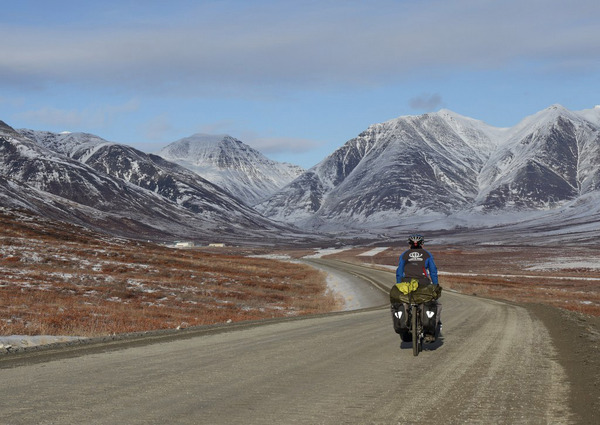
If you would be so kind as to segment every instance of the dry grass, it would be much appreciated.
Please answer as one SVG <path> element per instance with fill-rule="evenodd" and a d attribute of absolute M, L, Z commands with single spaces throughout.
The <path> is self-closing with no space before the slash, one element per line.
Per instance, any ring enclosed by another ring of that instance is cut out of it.
<path fill-rule="evenodd" d="M 432 246 L 425 247 L 432 252 L 440 273 L 440 283 L 443 287 L 463 293 L 516 302 L 542 303 L 595 316 L 600 316 L 600 249 L 595 248 L 563 247 L 493 246 L 454 247 Z M 371 257 L 357 257 L 368 249 L 345 251 L 334 256 L 349 261 L 392 266 L 397 266 L 399 256 L 406 247 L 393 248 Z"/>
<path fill-rule="evenodd" d="M 328 291 L 323 274 L 307 266 L 264 259 L 187 249 L 173 249 L 153 244 L 108 237 L 77 227 L 38 219 L 26 214 L 0 210 L 0 334 L 97 336 L 118 333 L 160 329 L 326 312 L 339 309 L 339 301 Z"/>

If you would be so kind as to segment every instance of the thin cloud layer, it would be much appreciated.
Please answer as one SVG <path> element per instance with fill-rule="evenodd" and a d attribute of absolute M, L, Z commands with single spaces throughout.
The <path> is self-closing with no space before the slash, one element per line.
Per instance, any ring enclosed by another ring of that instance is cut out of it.
<path fill-rule="evenodd" d="M 134 112 L 139 109 L 139 102 L 132 100 L 123 104 L 115 105 L 106 105 L 93 109 L 75 110 L 65 110 L 52 107 L 46 107 L 15 114 L 15 118 L 39 123 L 39 124 L 51 126 L 62 126 L 66 129 L 80 128 L 85 127 L 99 128 L 105 126 L 114 119 L 115 116 Z"/>
<path fill-rule="evenodd" d="M 1 84 L 19 85 L 34 90 L 57 83 L 90 86 L 113 85 L 125 90 L 187 94 L 237 95 L 237 91 L 255 91 L 299 87 L 320 90 L 350 85 L 366 86 L 384 84 L 423 72 L 439 76 L 448 70 L 475 69 L 503 69 L 510 66 L 536 67 L 542 72 L 563 72 L 567 66 L 570 72 L 599 72 L 600 45 L 595 18 L 600 11 L 598 1 L 530 1 L 482 2 L 478 0 L 413 2 L 383 0 L 368 3 L 339 1 L 303 2 L 253 2 L 251 7 L 235 1 L 213 3 L 209 6 L 189 7 L 189 16 L 179 22 L 152 19 L 129 27 L 120 22 L 114 25 L 104 22 L 89 26 L 36 27 L 3 25 L 0 32 L 3 42 L 0 69 Z"/>
<path fill-rule="evenodd" d="M 86 131 L 112 141 L 133 144 L 146 152 L 199 131 L 231 135 L 280 160 L 311 166 L 370 125 L 406 114 L 428 112 L 444 107 L 498 126 L 507 126 L 554 103 L 582 110 L 598 103 L 595 89 L 600 73 L 599 1 L 595 0 L 509 0 L 505 1 L 459 0 L 308 0 L 300 2 L 289 0 L 163 0 L 87 2 L 30 0 L 6 3 L 0 15 L 0 118 L 14 127 L 56 131 Z"/>
<path fill-rule="evenodd" d="M 315 140 L 304 139 L 302 138 L 280 137 L 269 137 L 265 138 L 257 137 L 251 137 L 248 139 L 243 141 L 264 154 L 277 154 L 286 153 L 297 154 L 309 152 L 318 146 L 323 143 Z"/>

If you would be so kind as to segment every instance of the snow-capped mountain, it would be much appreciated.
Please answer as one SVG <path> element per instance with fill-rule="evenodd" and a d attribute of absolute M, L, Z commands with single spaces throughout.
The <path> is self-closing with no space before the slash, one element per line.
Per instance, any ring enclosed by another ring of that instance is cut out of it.
<path fill-rule="evenodd" d="M 46 131 L 38 131 L 27 129 L 18 129 L 17 133 L 34 141 L 39 145 L 57 153 L 81 160 L 81 152 L 91 151 L 105 145 L 115 144 L 103 139 L 93 134 L 76 132 L 76 133 L 66 131 L 61 133 L 57 133 Z"/>
<path fill-rule="evenodd" d="M 54 151 L 68 156 L 93 168 L 97 171 L 126 181 L 160 195 L 196 213 L 219 214 L 223 211 L 234 211 L 243 212 L 247 218 L 258 219 L 256 212 L 218 187 L 191 171 L 156 155 L 147 154 L 127 145 L 112 143 L 96 136 L 84 133 L 56 133 L 27 130 L 18 130 L 21 134 Z"/>
<path fill-rule="evenodd" d="M 269 199 L 256 207 L 266 215 L 281 220 L 302 221 L 318 223 L 331 220 L 348 221 L 368 221 L 373 214 L 391 212 L 397 215 L 435 212 L 447 213 L 470 206 L 478 194 L 478 182 L 479 172 L 496 147 L 497 139 L 506 130 L 496 129 L 481 122 L 443 110 L 436 114 L 404 117 L 379 124 L 373 125 Z"/>
<path fill-rule="evenodd" d="M 559 105 L 555 105 L 524 120 L 511 130 L 508 136 L 491 156 L 482 169 L 479 177 L 480 189 L 476 203 L 489 208 L 523 207 L 528 208 L 548 208 L 596 190 L 600 188 L 600 126 L 584 117 L 590 113 L 579 113 L 571 112 Z"/>
<path fill-rule="evenodd" d="M 216 136 L 203 134 L 196 134 L 172 143 L 161 150 L 157 154 L 169 161 L 174 162 L 196 173 L 220 187 L 225 189 L 249 205 L 253 205 L 268 197 L 300 175 L 304 170 L 297 166 L 268 159 L 261 153 L 240 141 L 232 137 L 225 135 Z"/>
<path fill-rule="evenodd" d="M 236 237 L 245 234 L 277 235 L 286 231 L 284 227 L 274 224 L 224 191 L 186 169 L 154 155 L 148 155 L 127 146 L 108 142 L 96 136 L 81 133 L 61 134 L 44 132 L 16 131 L 4 123 L 0 123 L 0 174 L 4 198 L 3 205 L 18 205 L 42 214 L 128 236 L 152 238 L 170 236 L 202 239 Z M 15 191 L 22 194 L 13 201 L 9 200 Z"/>
<path fill-rule="evenodd" d="M 255 207 L 266 216 L 308 227 L 332 230 L 353 227 L 361 229 L 378 229 L 394 227 L 417 219 L 421 222 L 438 221 L 440 226 L 456 226 L 447 218 L 460 213 L 489 213 L 545 210 L 558 207 L 581 196 L 600 189 L 600 108 L 573 113 L 557 104 L 524 120 L 513 128 L 497 128 L 446 110 L 418 116 L 406 116 L 372 126 L 268 199 Z M 459 222 L 469 224 L 464 218 Z"/>
<path fill-rule="evenodd" d="M 242 234 L 258 239 L 301 238 L 294 232 L 265 218 L 289 223 L 309 231 L 332 231 L 339 237 L 360 235 L 369 238 L 393 235 L 414 229 L 486 241 L 493 235 L 496 240 L 513 241 L 513 237 L 570 240 L 575 233 L 578 241 L 592 241 L 600 236 L 600 107 L 574 112 L 556 104 L 525 119 L 512 128 L 497 128 L 446 110 L 417 116 L 405 116 L 370 127 L 252 209 L 243 202 L 261 198 L 255 182 L 260 181 L 265 194 L 292 176 L 277 178 L 267 159 L 237 140 L 227 137 L 194 136 L 174 143 L 161 151 L 161 156 L 149 154 L 84 133 L 55 133 L 14 130 L 0 121 L 0 204 L 13 208 L 24 208 L 52 217 L 127 236 L 155 238 L 167 235 L 200 239 L 237 239 Z M 195 171 L 218 170 L 227 191 L 199 176 Z M 262 175 L 278 182 L 267 190 Z M 188 167 L 166 160 L 173 157 Z"/>

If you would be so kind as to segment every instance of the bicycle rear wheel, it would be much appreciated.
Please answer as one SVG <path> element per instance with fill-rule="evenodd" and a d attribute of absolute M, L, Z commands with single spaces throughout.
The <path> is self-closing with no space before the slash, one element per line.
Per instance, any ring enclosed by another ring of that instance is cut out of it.
<path fill-rule="evenodd" d="M 420 348 L 419 321 L 418 307 L 413 304 L 411 312 L 412 337 L 413 353 L 414 356 L 418 356 L 421 346 Z"/>

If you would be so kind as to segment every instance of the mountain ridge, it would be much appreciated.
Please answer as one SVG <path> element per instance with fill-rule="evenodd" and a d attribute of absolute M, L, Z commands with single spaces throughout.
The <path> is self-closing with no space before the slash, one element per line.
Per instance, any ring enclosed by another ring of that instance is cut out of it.
<path fill-rule="evenodd" d="M 593 226 L 600 213 L 600 106 L 582 111 L 571 111 L 557 104 L 524 118 L 513 127 L 499 128 L 445 109 L 433 113 L 403 116 L 370 126 L 313 167 L 286 183 L 251 208 L 249 198 L 232 193 L 248 184 L 240 175 L 229 174 L 230 182 L 238 188 L 221 187 L 178 163 L 85 133 L 55 133 L 13 129 L 0 120 L 0 197 L 3 205 L 24 206 L 69 220 L 110 227 L 116 222 L 128 221 L 130 229 L 143 228 L 143 234 L 157 233 L 192 237 L 249 234 L 259 238 L 266 234 L 274 240 L 285 240 L 278 233 L 288 234 L 292 239 L 320 237 L 317 233 L 330 232 L 330 237 L 349 238 L 358 236 L 373 239 L 412 230 L 461 233 L 463 229 L 471 229 L 470 234 L 495 233 L 527 235 L 529 229 L 540 234 L 565 235 L 570 230 L 600 236 Z M 265 156 L 231 136 L 197 134 L 172 143 L 172 157 L 195 159 L 208 168 L 254 168 L 264 173 Z M 135 213 L 128 218 L 123 216 L 123 208 Z M 83 182 L 89 179 L 97 184 L 87 188 Z M 204 163 L 203 155 L 211 159 Z"/>
<path fill-rule="evenodd" d="M 498 128 L 447 110 L 421 115 L 405 116 L 370 126 L 279 192 L 257 206 L 264 215 L 277 220 L 292 222 L 307 229 L 340 230 L 352 227 L 357 230 L 388 229 L 396 225 L 416 222 L 415 217 L 447 218 L 452 216 L 507 211 L 535 211 L 555 208 L 600 188 L 600 118 L 600 107 L 575 113 L 559 105 L 553 105 L 508 128 Z"/>
<path fill-rule="evenodd" d="M 278 238 L 280 234 L 298 235 L 289 226 L 272 222 L 223 190 L 190 171 L 155 155 L 146 154 L 129 146 L 108 142 L 96 136 L 83 133 L 62 134 L 13 129 L 5 124 L 0 126 L 0 175 L 4 177 L 2 184 L 4 205 L 22 207 L 53 218 L 90 226 L 95 229 L 129 237 L 154 239 L 191 238 L 202 240 L 237 240 L 242 235 Z M 21 187 L 19 197 L 12 199 L 16 187 Z"/>
<path fill-rule="evenodd" d="M 157 154 L 165 159 L 178 164 L 194 172 L 215 184 L 225 189 L 249 205 L 253 205 L 266 198 L 294 179 L 304 170 L 297 166 L 287 163 L 282 163 L 268 159 L 261 153 L 239 140 L 228 135 L 210 135 L 198 133 L 176 141 L 161 149 Z"/>

